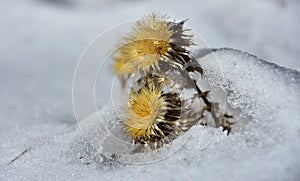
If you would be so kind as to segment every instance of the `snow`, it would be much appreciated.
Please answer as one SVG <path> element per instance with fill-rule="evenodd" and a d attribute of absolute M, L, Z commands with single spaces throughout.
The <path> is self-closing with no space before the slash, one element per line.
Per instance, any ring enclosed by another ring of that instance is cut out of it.
<path fill-rule="evenodd" d="M 119 163 L 113 163 L 114 168 L 109 172 L 104 172 L 102 176 L 108 179 L 117 179 L 116 175 L 122 175 L 123 180 L 136 179 L 142 172 L 144 180 L 161 179 L 169 179 L 181 180 L 186 178 L 193 179 L 201 178 L 205 180 L 220 180 L 225 177 L 234 180 L 250 180 L 254 178 L 258 180 L 297 180 L 298 174 L 300 143 L 299 145 L 300 127 L 298 121 L 300 117 L 299 111 L 300 85 L 300 73 L 265 61 L 247 53 L 227 48 L 228 49 L 216 49 L 211 53 L 203 56 L 198 54 L 198 60 L 205 69 L 206 76 L 213 88 L 221 87 L 228 95 L 228 101 L 233 107 L 240 108 L 244 116 L 251 117 L 251 121 L 246 125 L 243 131 L 234 133 L 228 136 L 219 129 L 197 126 L 190 132 L 191 136 L 187 138 L 187 142 L 176 152 L 169 157 L 164 157 L 165 151 L 150 153 L 151 160 L 164 159 L 158 162 L 144 165 L 136 165 L 132 163 L 140 163 L 141 159 L 146 163 L 150 162 L 147 153 L 142 153 L 142 155 L 123 158 L 122 155 L 126 153 L 126 147 L 112 136 L 104 135 L 105 128 L 100 126 L 97 116 L 93 116 L 79 123 L 84 133 L 91 134 L 87 139 L 98 151 L 106 156 L 103 162 L 113 154 L 117 154 L 116 161 L 129 162 L 134 165 Z M 104 120 L 100 121 L 117 120 L 108 108 L 101 110 L 100 115 Z M 161 175 L 161 170 L 164 170 L 165 175 Z M 166 173 L 177 173 L 171 175 Z M 172 153 L 173 150 L 166 150 Z"/>
<path fill-rule="evenodd" d="M 285 67 L 299 70 L 299 44 L 296 40 L 300 37 L 300 26 L 297 20 L 300 6 L 298 1 L 273 1 L 267 0 L 243 1 L 237 0 L 223 1 L 219 0 L 199 2 L 195 0 L 188 3 L 168 1 L 102 1 L 90 0 L 86 2 L 66 0 L 64 4 L 38 0 L 17 1 L 13 0 L 2 0 L 0 4 L 0 42 L 1 46 L 0 55 L 0 95 L 2 104 L 0 106 L 0 180 L 56 179 L 61 180 L 79 179 L 96 180 L 120 180 L 135 179 L 152 180 L 156 179 L 179 180 L 222 180 L 226 179 L 235 180 L 299 180 L 300 146 L 299 141 L 300 131 L 299 100 L 300 73 Z M 80 55 L 91 40 L 105 30 L 117 24 L 139 18 L 151 10 L 159 11 L 177 19 L 191 18 L 187 24 L 213 47 L 232 47 L 244 50 L 280 65 L 271 64 L 246 53 L 229 49 L 219 49 L 203 57 L 198 52 L 194 52 L 204 69 L 208 79 L 212 86 L 221 88 L 228 93 L 228 101 L 235 107 L 239 107 L 245 116 L 251 117 L 251 121 L 246 125 L 243 131 L 234 133 L 229 136 L 219 130 L 196 126 L 186 144 L 169 157 L 157 162 L 141 165 L 120 163 L 103 157 L 90 145 L 86 141 L 76 122 L 72 108 L 72 86 L 73 74 Z M 12 163 L 8 164 L 13 158 L 28 148 L 28 152 Z M 212 141 L 204 142 L 213 137 Z"/>

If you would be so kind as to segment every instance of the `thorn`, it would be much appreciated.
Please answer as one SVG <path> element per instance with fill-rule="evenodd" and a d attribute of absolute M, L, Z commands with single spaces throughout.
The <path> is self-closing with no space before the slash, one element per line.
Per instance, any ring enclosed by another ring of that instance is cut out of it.
<path fill-rule="evenodd" d="M 211 91 L 206 91 L 200 94 L 197 95 L 200 97 L 207 97 L 210 92 Z"/>
<path fill-rule="evenodd" d="M 199 66 L 188 66 L 187 68 L 186 66 L 186 71 L 191 72 L 196 72 L 194 71 L 201 73 L 199 74 L 203 74 L 203 69 Z"/>

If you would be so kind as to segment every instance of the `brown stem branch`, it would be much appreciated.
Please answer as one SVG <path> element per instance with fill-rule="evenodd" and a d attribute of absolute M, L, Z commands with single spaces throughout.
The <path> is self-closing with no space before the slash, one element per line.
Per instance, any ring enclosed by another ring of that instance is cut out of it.
<path fill-rule="evenodd" d="M 13 159 L 8 163 L 8 165 L 11 164 L 18 159 L 23 155 L 27 153 L 29 150 L 27 149 L 25 150 Z"/>

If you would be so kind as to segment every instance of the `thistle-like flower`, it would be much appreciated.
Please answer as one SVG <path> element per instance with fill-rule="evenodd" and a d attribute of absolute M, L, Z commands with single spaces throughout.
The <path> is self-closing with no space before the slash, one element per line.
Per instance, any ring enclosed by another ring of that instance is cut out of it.
<path fill-rule="evenodd" d="M 153 149 L 161 146 L 165 143 L 168 143 L 177 137 L 183 132 L 187 130 L 187 122 L 182 120 L 182 111 L 184 111 L 183 102 L 179 93 L 173 92 L 168 92 L 164 91 L 164 87 L 168 81 L 163 77 L 152 75 L 148 75 L 142 78 L 143 80 L 138 82 L 141 84 L 139 90 L 131 89 L 127 105 L 123 107 L 124 117 L 122 121 L 125 132 L 131 137 L 134 142 L 149 146 Z M 190 127 L 195 123 L 191 123 Z"/>
<path fill-rule="evenodd" d="M 154 69 L 159 69 L 159 62 L 163 61 L 172 66 L 182 69 L 184 68 L 185 64 L 191 61 L 189 55 L 188 48 L 193 44 L 192 39 L 193 36 L 185 34 L 185 30 L 183 27 L 185 20 L 178 23 L 167 21 L 165 16 L 161 16 L 157 14 L 153 13 L 152 14 L 137 22 L 133 28 L 133 32 L 129 36 L 125 37 L 125 41 L 119 49 L 117 54 L 114 58 L 115 62 L 114 66 L 114 70 L 117 75 L 123 79 L 131 75 L 137 71 L 144 73 L 149 73 L 150 70 Z"/>

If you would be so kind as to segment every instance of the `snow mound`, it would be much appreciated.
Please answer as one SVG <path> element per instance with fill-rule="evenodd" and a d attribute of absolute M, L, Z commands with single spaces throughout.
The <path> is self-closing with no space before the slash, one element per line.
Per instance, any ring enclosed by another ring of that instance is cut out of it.
<path fill-rule="evenodd" d="M 188 178 L 192 179 L 219 180 L 226 178 L 233 180 L 253 180 L 253 177 L 258 180 L 296 180 L 299 175 L 298 170 L 300 158 L 299 154 L 300 148 L 299 140 L 300 132 L 300 124 L 299 103 L 300 73 L 274 64 L 269 63 L 245 52 L 224 48 L 226 49 L 215 49 L 211 51 L 200 51 L 195 56 L 205 71 L 205 74 L 213 89 L 223 89 L 227 95 L 228 102 L 234 108 L 240 109 L 242 113 L 242 117 L 251 117 L 251 121 L 246 125 L 242 132 L 236 132 L 228 136 L 219 129 L 211 128 L 205 128 L 201 126 L 194 126 L 193 132 L 185 144 L 178 151 L 167 158 L 151 164 L 137 165 L 118 163 L 118 161 L 125 161 L 117 157 L 111 162 L 112 168 L 107 171 L 101 170 L 104 178 L 112 180 L 118 180 L 117 176 L 122 176 L 124 180 L 143 178 L 143 180 L 163 179 L 172 180 L 180 180 Z M 100 146 L 103 151 L 103 146 L 112 149 L 108 152 L 112 154 L 118 153 L 121 148 L 113 145 L 116 141 L 107 137 L 106 143 Z M 103 118 L 108 120 L 113 118 L 114 114 L 109 114 L 109 110 L 103 110 L 100 113 Z M 158 152 L 152 155 L 153 161 L 155 161 L 160 152 Z M 84 125 L 90 129 L 95 127 L 95 124 Z M 107 159 L 103 159 L 103 164 L 107 163 Z M 97 138 L 96 134 L 92 134 L 92 137 Z M 98 129 L 97 134 L 102 131 Z M 162 175 L 162 169 L 165 174 Z"/>
<path fill-rule="evenodd" d="M 118 158 L 109 158 L 102 155 L 95 145 L 86 142 L 78 128 L 74 126 L 56 126 L 51 129 L 46 125 L 42 127 L 31 128 L 28 132 L 32 132 L 30 138 L 22 138 L 11 143 L 3 144 L 1 149 L 10 151 L 1 152 L 0 165 L 0 175 L 6 178 L 17 179 L 47 179 L 51 178 L 60 179 L 117 180 L 212 180 L 224 180 L 224 178 L 232 180 L 298 180 L 300 175 L 298 171 L 300 164 L 300 122 L 299 103 L 300 73 L 274 64 L 269 63 L 254 56 L 237 50 L 225 49 L 217 49 L 210 51 L 199 51 L 195 56 L 204 69 L 208 80 L 213 89 L 221 88 L 227 95 L 228 101 L 232 107 L 239 108 L 245 117 L 251 117 L 251 121 L 243 129 L 228 136 L 219 129 L 195 126 L 191 135 L 187 141 L 178 151 L 166 158 L 149 164 L 126 164 L 118 162 Z M 91 129 L 88 136 L 95 137 L 103 131 L 101 127 L 95 127 L 94 119 L 90 118 L 93 124 L 86 124 L 86 129 Z M 21 152 L 28 147 L 30 151 L 11 164 L 7 164 L 12 156 Z M 114 120 L 114 115 L 110 110 L 104 109 L 98 113 L 107 120 Z M 118 148 L 112 141 L 108 148 Z M 54 135 L 44 136 L 49 132 L 55 133 Z M 101 142 L 94 142 L 101 148 Z M 10 145 L 20 145 L 11 149 Z M 107 152 L 116 152 L 116 150 L 110 150 Z M 109 142 L 109 138 L 103 141 Z"/>

